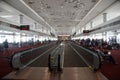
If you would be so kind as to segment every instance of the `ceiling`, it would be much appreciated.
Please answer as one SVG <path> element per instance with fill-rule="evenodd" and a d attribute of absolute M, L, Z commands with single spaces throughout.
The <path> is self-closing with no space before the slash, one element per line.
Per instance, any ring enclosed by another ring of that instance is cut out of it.
<path fill-rule="evenodd" d="M 1 0 L 4 1 L 10 5 L 18 11 L 23 15 L 27 16 L 36 22 L 42 25 L 37 27 L 44 27 L 49 31 L 56 35 L 72 35 L 74 34 L 82 28 L 80 27 L 83 27 L 90 21 L 105 10 L 107 8 L 117 0 Z M 15 13 L 17 12 L 12 10 L 8 7 L 4 7 L 4 4 L 3 6 L 7 12 L 8 10 L 11 13 Z M 2 10 L 3 9 L 0 9 L 0 13 Z M 17 13 L 19 14 L 18 12 Z"/>
<path fill-rule="evenodd" d="M 55 29 L 57 35 L 63 35 L 61 34 L 68 35 L 72 35 L 72 31 L 80 22 L 86 15 L 93 7 L 98 1 L 99 0 L 22 0 L 30 7 L 40 16 L 51 26 L 54 28 L 52 29 Z"/>

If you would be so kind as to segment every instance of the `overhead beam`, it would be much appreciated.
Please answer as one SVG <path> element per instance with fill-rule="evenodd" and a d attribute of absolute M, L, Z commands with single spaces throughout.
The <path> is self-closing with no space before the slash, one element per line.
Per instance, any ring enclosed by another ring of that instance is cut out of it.
<path fill-rule="evenodd" d="M 11 6 L 15 8 L 21 12 L 34 20 L 39 23 L 42 24 L 42 25 L 47 27 L 48 28 L 53 29 L 51 30 L 55 31 L 44 19 L 40 16 L 31 8 L 22 0 L 3 0 L 6 2 L 11 5 Z"/>
<path fill-rule="evenodd" d="M 81 21 L 77 26 L 76 30 L 74 31 L 78 31 L 80 27 L 83 27 L 90 21 L 94 18 L 101 13 L 111 5 L 117 0 L 99 0 L 98 2 L 87 14 Z"/>

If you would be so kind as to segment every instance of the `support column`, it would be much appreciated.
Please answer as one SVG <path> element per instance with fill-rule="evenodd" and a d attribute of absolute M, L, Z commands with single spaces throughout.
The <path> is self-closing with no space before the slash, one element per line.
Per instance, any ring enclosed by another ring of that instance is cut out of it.
<path fill-rule="evenodd" d="M 20 24 L 23 24 L 23 18 L 24 16 L 20 14 Z"/>
<path fill-rule="evenodd" d="M 16 42 L 15 37 L 15 33 L 13 31 L 13 41 L 14 45 Z"/>
<path fill-rule="evenodd" d="M 115 42 L 117 42 L 117 30 L 114 31 Z"/>
<path fill-rule="evenodd" d="M 106 40 L 107 42 L 107 37 L 106 33 L 108 32 L 102 32 L 102 36 L 103 40 Z"/>
<path fill-rule="evenodd" d="M 103 13 L 103 22 L 106 22 L 107 20 L 107 13 Z"/>
<path fill-rule="evenodd" d="M 106 31 L 105 34 L 105 40 L 108 41 L 108 36 Z"/>
<path fill-rule="evenodd" d="M 86 30 L 86 26 L 84 26 L 84 30 Z"/>
<path fill-rule="evenodd" d="M 37 23 L 34 22 L 34 28 L 37 29 Z"/>
<path fill-rule="evenodd" d="M 91 20 L 90 24 L 90 28 L 93 28 L 93 22 Z"/>
<path fill-rule="evenodd" d="M 20 32 L 19 38 L 20 36 L 20 41 L 18 45 L 18 47 L 22 47 L 22 34 Z"/>
<path fill-rule="evenodd" d="M 25 17 L 21 14 L 18 16 L 20 16 L 20 20 L 18 21 L 20 21 L 20 25 L 24 24 L 23 23 L 23 17 Z M 20 38 L 19 47 L 22 47 L 22 33 L 20 33 Z"/>

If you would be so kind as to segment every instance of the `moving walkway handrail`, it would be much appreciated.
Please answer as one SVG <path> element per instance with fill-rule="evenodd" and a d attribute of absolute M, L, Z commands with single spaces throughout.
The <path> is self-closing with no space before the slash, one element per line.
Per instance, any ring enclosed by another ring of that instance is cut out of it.
<path fill-rule="evenodd" d="M 83 60 L 87 65 L 88 67 L 95 71 L 100 69 L 101 67 L 101 61 L 100 57 L 97 52 L 94 52 L 81 46 L 78 44 L 76 43 L 75 45 L 73 42 L 69 42 L 76 46 L 80 48 L 82 52 L 79 52 Z"/>
<path fill-rule="evenodd" d="M 57 47 L 49 54 L 48 63 L 48 67 L 50 71 L 53 70 L 54 67 L 56 70 L 56 67 L 58 71 L 62 71 L 63 67 L 64 59 L 64 45 L 61 45 L 64 43 L 62 43 Z"/>
<path fill-rule="evenodd" d="M 53 44 L 56 44 L 54 43 L 49 43 L 51 44 L 47 44 L 36 48 L 34 48 L 24 51 L 15 53 L 12 55 L 11 62 L 12 67 L 17 70 L 22 69 L 26 67 L 36 60 L 39 56 L 40 55 L 42 54 L 38 53 L 35 53 L 36 51 L 45 47 L 49 46 Z"/>

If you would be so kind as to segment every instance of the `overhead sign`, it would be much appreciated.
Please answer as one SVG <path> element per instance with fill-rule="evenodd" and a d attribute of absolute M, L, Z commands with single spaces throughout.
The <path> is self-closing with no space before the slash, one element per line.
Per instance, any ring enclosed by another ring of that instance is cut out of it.
<path fill-rule="evenodd" d="M 29 30 L 29 28 L 30 30 L 29 25 L 21 25 L 20 28 L 20 30 Z"/>
<path fill-rule="evenodd" d="M 89 30 L 83 30 L 83 33 L 89 33 Z"/>

